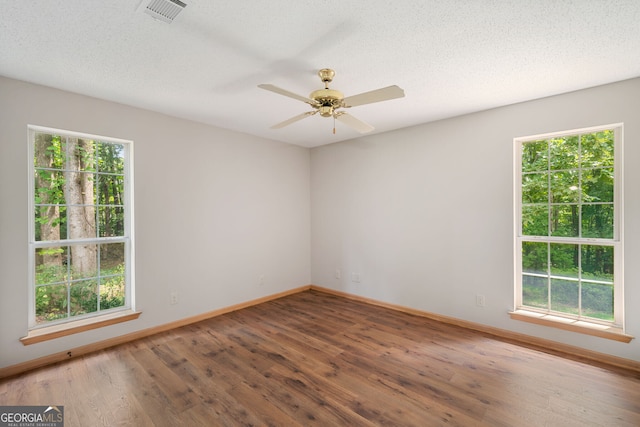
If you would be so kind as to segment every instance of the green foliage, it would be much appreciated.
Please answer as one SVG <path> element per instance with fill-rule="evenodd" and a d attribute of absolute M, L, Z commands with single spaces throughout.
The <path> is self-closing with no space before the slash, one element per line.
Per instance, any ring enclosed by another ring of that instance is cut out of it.
<path fill-rule="evenodd" d="M 614 144 L 614 135 L 612 130 L 606 130 L 601 132 L 526 142 L 522 142 L 522 227 L 524 235 L 613 238 Z"/>
<path fill-rule="evenodd" d="M 66 286 L 53 285 L 51 286 L 42 286 L 36 287 L 36 319 L 39 323 L 42 321 L 50 321 L 66 317 L 66 309 L 67 299 Z"/>
<path fill-rule="evenodd" d="M 545 309 L 548 309 L 548 279 L 545 277 L 537 277 L 524 275 L 522 279 L 523 281 L 522 291 L 523 295 L 523 304 L 527 306 Z"/>
<path fill-rule="evenodd" d="M 555 311 L 577 315 L 580 313 L 579 308 L 579 284 L 577 281 L 573 281 L 557 279 L 551 279 L 550 301 L 551 309 Z"/>
<path fill-rule="evenodd" d="M 582 305 L 583 313 L 588 316 L 608 320 L 613 320 L 613 314 L 614 294 L 612 285 L 606 285 L 590 283 L 583 283 L 582 288 Z"/>
<path fill-rule="evenodd" d="M 538 274 L 548 274 L 548 244 L 545 242 L 522 242 L 522 268 L 524 272 Z"/>
<path fill-rule="evenodd" d="M 523 235 L 534 236 L 545 236 L 548 234 L 549 212 L 547 205 L 526 205 L 522 207 L 522 229 Z"/>
<path fill-rule="evenodd" d="M 537 141 L 533 141 L 522 144 L 522 169 L 523 173 L 526 173 L 538 171 L 548 171 L 548 142 L 545 140 L 541 140 Z"/>

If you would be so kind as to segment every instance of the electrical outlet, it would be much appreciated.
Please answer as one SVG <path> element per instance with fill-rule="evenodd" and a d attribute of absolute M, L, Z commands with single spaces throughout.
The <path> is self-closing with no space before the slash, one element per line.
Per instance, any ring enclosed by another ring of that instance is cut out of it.
<path fill-rule="evenodd" d="M 335 278 L 337 279 L 341 279 L 341 271 L 340 269 L 336 269 L 335 274 Z"/>
<path fill-rule="evenodd" d="M 173 305 L 177 304 L 178 302 L 178 293 L 176 292 L 171 292 L 170 297 L 170 304 Z"/>
<path fill-rule="evenodd" d="M 359 273 L 352 273 L 351 278 L 352 282 L 356 283 L 360 283 L 361 281 L 361 277 Z"/>
<path fill-rule="evenodd" d="M 485 307 L 485 296 L 483 295 L 476 295 L 476 305 L 479 307 Z"/>

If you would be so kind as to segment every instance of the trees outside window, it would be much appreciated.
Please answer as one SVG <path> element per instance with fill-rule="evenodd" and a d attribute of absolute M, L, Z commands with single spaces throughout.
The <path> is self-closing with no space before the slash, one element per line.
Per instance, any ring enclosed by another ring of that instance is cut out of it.
<path fill-rule="evenodd" d="M 32 220 L 30 232 L 31 295 L 30 326 L 35 327 L 89 317 L 106 311 L 131 308 L 131 271 L 130 164 L 131 142 L 37 127 L 29 127 L 32 177 L 31 194 Z"/>
<path fill-rule="evenodd" d="M 621 179 L 622 125 L 616 125 L 533 137 L 515 139 L 516 149 L 516 308 L 541 312 L 599 323 L 622 325 L 622 262 Z"/>

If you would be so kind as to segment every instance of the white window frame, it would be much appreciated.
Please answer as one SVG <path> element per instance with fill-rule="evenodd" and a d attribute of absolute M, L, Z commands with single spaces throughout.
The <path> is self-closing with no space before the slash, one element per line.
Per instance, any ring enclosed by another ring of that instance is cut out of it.
<path fill-rule="evenodd" d="M 514 250 L 515 274 L 514 311 L 521 311 L 537 313 L 544 315 L 551 315 L 556 318 L 616 328 L 624 332 L 624 289 L 623 282 L 624 278 L 623 211 L 623 123 L 616 123 L 607 125 L 514 138 Z M 614 230 L 612 239 L 595 238 L 542 236 L 523 236 L 522 229 L 522 142 L 541 140 L 553 138 L 592 133 L 610 129 L 614 131 Z M 581 244 L 594 244 L 613 247 L 614 253 L 614 321 L 608 321 L 523 305 L 522 290 L 522 242 L 539 242 Z"/>
<path fill-rule="evenodd" d="M 29 282 L 28 291 L 28 328 L 30 332 L 45 330 L 49 328 L 71 327 L 75 324 L 83 324 L 85 329 L 93 329 L 86 324 L 105 322 L 104 317 L 112 317 L 125 312 L 129 313 L 135 311 L 134 260 L 133 163 L 133 141 L 116 138 L 59 129 L 32 125 L 28 125 L 28 195 L 28 210 L 29 214 L 28 229 L 28 278 Z M 68 137 L 96 140 L 102 142 L 124 145 L 124 236 L 112 237 L 99 237 L 87 239 L 64 239 L 53 241 L 35 241 L 35 184 L 34 173 L 35 137 L 36 133 L 46 133 Z M 35 268 L 36 260 L 35 255 L 36 249 L 41 248 L 69 245 L 79 243 L 89 244 L 110 243 L 124 243 L 125 251 L 125 304 L 121 307 L 107 309 L 39 324 L 36 323 L 35 293 Z M 116 322 L 111 321 L 106 323 L 111 324 Z"/>

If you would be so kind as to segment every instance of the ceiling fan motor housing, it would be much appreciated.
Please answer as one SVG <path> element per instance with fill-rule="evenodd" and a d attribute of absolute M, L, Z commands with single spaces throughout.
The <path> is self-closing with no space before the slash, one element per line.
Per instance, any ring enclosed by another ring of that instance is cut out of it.
<path fill-rule="evenodd" d="M 333 109 L 341 107 L 344 96 L 340 91 L 335 90 L 326 88 L 314 91 L 308 97 L 318 102 L 320 104 L 316 107 L 320 110 L 320 115 L 324 117 L 329 117 L 333 115 Z"/>

